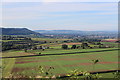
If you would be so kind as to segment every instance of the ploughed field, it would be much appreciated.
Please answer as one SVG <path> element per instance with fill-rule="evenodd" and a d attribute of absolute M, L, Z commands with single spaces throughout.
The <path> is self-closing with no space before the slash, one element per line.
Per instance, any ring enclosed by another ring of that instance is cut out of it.
<path fill-rule="evenodd" d="M 17 56 L 34 55 L 38 54 L 40 51 L 43 54 L 51 54 L 68 53 L 72 53 L 73 51 L 73 54 L 61 55 L 55 55 L 37 56 L 26 57 L 10 58 L 3 58 L 2 61 L 3 77 L 7 77 L 11 74 L 15 76 L 22 75 L 24 75 L 36 77 L 42 75 L 44 76 L 45 75 L 44 73 L 40 73 L 40 68 L 38 67 L 42 66 L 44 69 L 44 71 L 47 71 L 50 67 L 54 67 L 55 68 L 50 71 L 50 73 L 53 73 L 49 75 L 57 75 L 55 76 L 62 75 L 66 75 L 66 74 L 71 72 L 72 70 L 79 69 L 79 71 L 91 71 L 89 72 L 95 71 L 99 71 L 114 70 L 118 70 L 118 50 L 108 51 L 102 51 L 103 50 L 107 50 L 116 49 L 114 48 L 108 48 L 104 49 L 71 49 L 66 50 L 58 49 L 49 49 L 44 51 L 38 50 L 32 50 L 27 52 L 21 51 L 9 51 L 3 52 L 3 57 Z M 100 61 L 94 65 L 92 61 L 92 60 L 96 60 L 97 59 Z M 74 54 L 74 52 L 86 52 L 86 53 L 80 53 Z M 92 52 L 93 51 L 99 51 L 101 50 L 101 52 Z M 87 51 L 91 51 L 91 52 L 87 53 Z M 102 77 L 106 77 L 108 76 L 104 76 Z"/>

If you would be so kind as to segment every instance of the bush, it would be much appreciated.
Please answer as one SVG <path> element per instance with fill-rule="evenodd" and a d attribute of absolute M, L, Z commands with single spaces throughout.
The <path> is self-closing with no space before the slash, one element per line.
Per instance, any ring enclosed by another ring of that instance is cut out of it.
<path fill-rule="evenodd" d="M 68 49 L 68 45 L 64 44 L 62 45 L 62 49 Z"/>
<path fill-rule="evenodd" d="M 88 47 L 88 44 L 86 43 L 82 43 L 81 46 L 84 47 L 82 46 L 87 47 Z"/>
<path fill-rule="evenodd" d="M 76 49 L 76 45 L 72 45 L 71 49 Z"/>

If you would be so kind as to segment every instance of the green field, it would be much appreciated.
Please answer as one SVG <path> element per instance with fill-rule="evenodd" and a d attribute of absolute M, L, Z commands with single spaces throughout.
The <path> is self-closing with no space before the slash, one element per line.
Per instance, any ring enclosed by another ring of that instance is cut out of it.
<path fill-rule="evenodd" d="M 84 71 L 98 71 L 111 70 L 118 69 L 118 52 L 117 50 L 115 51 L 97 52 L 75 54 L 61 55 L 43 56 L 30 57 L 18 58 L 9 58 L 2 59 L 3 63 L 3 77 L 8 77 L 10 74 L 11 72 L 14 76 L 21 75 L 25 75 L 35 77 L 41 75 L 45 76 L 44 75 L 46 74 L 41 74 L 39 70 L 39 66 L 43 66 L 45 71 L 50 67 L 54 67 L 53 71 L 52 69 L 51 71 L 52 75 L 64 75 L 71 72 L 72 70 L 77 69 Z M 83 51 L 81 52 L 88 51 L 104 50 L 106 49 L 80 49 L 66 50 L 56 49 L 50 50 L 48 49 L 41 53 L 44 54 L 51 54 L 56 53 L 54 54 L 60 53 L 77 52 Z M 13 56 L 28 55 L 40 52 L 40 50 L 35 50 L 29 51 L 26 53 L 22 51 L 14 51 L 10 50 L 12 51 L 3 52 L 3 56 Z M 100 61 L 96 64 L 94 66 L 92 60 L 94 60 L 97 59 Z M 110 76 L 107 73 L 108 77 Z M 102 76 L 105 77 L 107 76 Z"/>
<path fill-rule="evenodd" d="M 102 44 L 110 46 L 114 46 L 111 48 L 98 48 L 99 45 L 95 45 L 88 43 L 90 47 L 94 47 L 91 49 L 84 49 L 80 48 L 76 49 L 71 49 L 72 45 L 81 46 L 82 43 L 78 42 L 68 43 L 64 43 L 61 41 L 69 40 L 71 39 L 61 39 L 43 38 L 32 38 L 32 40 L 39 41 L 47 41 L 47 43 L 42 44 L 38 44 L 35 46 L 47 46 L 50 48 L 43 51 L 42 49 L 32 50 L 28 49 L 26 53 L 24 50 L 11 50 L 3 51 L 1 57 L 11 57 L 18 56 L 18 58 L 2 58 L 2 66 L 3 72 L 2 70 L 3 76 L 4 77 L 8 77 L 11 75 L 15 76 L 13 77 L 17 77 L 20 75 L 35 77 L 42 76 L 46 76 L 45 73 L 46 72 L 47 72 L 50 67 L 54 67 L 55 68 L 51 70 L 49 76 L 56 75 L 56 76 L 60 75 L 62 76 L 67 74 L 76 69 L 78 69 L 78 71 L 87 71 L 91 72 L 104 71 L 114 70 L 118 70 L 118 50 L 116 50 L 118 45 L 118 43 L 108 42 L 101 42 Z M 113 73 L 105 73 L 99 75 L 103 77 L 101 78 L 112 78 L 114 77 Z M 60 47 L 64 44 L 66 44 L 68 45 L 68 49 L 63 49 Z M 45 72 L 44 73 L 40 73 L 40 66 L 42 66 L 43 67 Z M 92 60 L 97 60 L 98 58 L 99 62 L 94 65 Z M 47 54 L 44 56 L 39 56 L 38 54 L 40 53 L 41 53 L 41 55 Z M 9 42 L 9 40 L 4 40 L 4 42 Z M 26 56 L 27 57 L 22 57 L 22 56 Z M 29 55 L 33 55 L 33 56 L 29 56 Z M 56 54 L 56 55 L 54 55 L 52 54 Z M 61 54 L 59 55 L 57 55 L 57 54 Z M 38 55 L 38 56 L 34 56 L 36 55 Z M 104 51 L 107 50 L 109 51 Z M 71 53 L 73 54 L 68 54 Z"/>
<path fill-rule="evenodd" d="M 24 41 L 22 40 L 2 40 L 2 42 L 6 42 L 13 41 Z"/>
<path fill-rule="evenodd" d="M 102 44 L 110 46 L 109 45 L 116 47 L 118 47 L 118 43 L 110 42 L 101 42 Z"/>
<path fill-rule="evenodd" d="M 107 50 L 116 49 L 118 48 L 99 48 L 97 49 L 66 49 L 68 50 L 64 49 L 66 50 L 62 49 L 46 49 L 45 51 L 39 50 L 28 50 L 28 53 L 39 54 L 39 53 L 44 54 L 52 54 L 63 53 L 67 53 L 78 52 L 82 52 L 91 51 L 95 51 L 99 50 L 97 51 L 103 50 Z"/>
<path fill-rule="evenodd" d="M 45 41 L 50 42 L 61 41 L 70 40 L 72 39 L 60 39 L 48 38 L 32 38 L 32 40 L 39 41 Z"/>

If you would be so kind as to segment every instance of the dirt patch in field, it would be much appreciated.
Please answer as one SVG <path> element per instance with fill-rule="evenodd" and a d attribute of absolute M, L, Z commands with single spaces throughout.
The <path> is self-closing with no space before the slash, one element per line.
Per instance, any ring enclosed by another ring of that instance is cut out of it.
<path fill-rule="evenodd" d="M 32 67 L 19 68 L 16 67 L 12 69 L 12 73 L 15 72 L 24 72 L 26 70 L 36 70 L 38 68 Z"/>
<path fill-rule="evenodd" d="M 80 59 L 78 55 L 66 56 L 60 56 L 60 58 L 57 58 L 55 59 L 51 57 L 51 59 L 46 58 L 42 57 L 38 57 L 24 58 L 20 58 L 16 59 L 15 65 L 16 64 L 21 64 L 28 63 L 41 62 L 46 62 L 59 61 L 69 61 L 82 60 L 92 60 L 99 59 L 97 60 L 102 61 L 105 59 L 100 56 L 101 54 L 100 55 L 96 54 L 92 55 L 91 54 L 89 55 L 85 55 L 84 57 L 80 57 Z M 84 63 L 83 65 L 85 65 Z M 37 59 L 38 59 L 38 60 L 37 61 Z M 28 60 L 28 61 L 27 62 L 27 60 Z M 103 62 L 103 64 L 104 64 L 104 63 Z"/>
<path fill-rule="evenodd" d="M 24 52 L 19 52 L 19 54 L 24 55 L 34 55 L 36 54 Z"/>
<path fill-rule="evenodd" d="M 91 60 L 91 58 L 62 58 L 60 59 L 56 59 L 58 60 L 69 61 L 82 60 Z M 99 58 L 99 60 L 100 60 L 100 59 Z"/>
<path fill-rule="evenodd" d="M 85 65 L 91 65 L 93 63 L 77 63 L 77 64 L 65 65 L 62 66 L 67 67 L 74 67 L 82 65 L 82 66 Z"/>
<path fill-rule="evenodd" d="M 60 61 L 58 60 L 62 61 L 69 61 L 80 60 L 87 59 L 85 58 L 60 58 L 55 60 Z"/>
<path fill-rule="evenodd" d="M 120 63 L 120 62 L 98 62 L 98 64 L 116 64 Z"/>
<path fill-rule="evenodd" d="M 28 58 L 18 58 L 15 60 L 19 61 L 30 60 L 39 59 L 43 59 L 44 60 L 46 58 L 42 57 L 32 57 Z"/>
<path fill-rule="evenodd" d="M 21 64 L 28 63 L 41 62 L 47 62 L 52 60 L 35 60 L 33 61 L 19 61 L 14 63 L 17 64 Z"/>
<path fill-rule="evenodd" d="M 69 65 L 64 65 L 64 67 L 73 67 L 83 65 L 93 65 L 93 63 L 79 63 L 75 64 Z M 116 64 L 120 63 L 120 62 L 99 62 L 96 64 Z"/>
<path fill-rule="evenodd" d="M 69 73 L 64 74 L 66 73 L 59 73 L 55 75 L 58 76 L 65 76 Z"/>
<path fill-rule="evenodd" d="M 103 55 L 102 53 L 100 54 L 86 54 L 83 56 L 82 54 L 83 57 L 87 57 L 91 59 L 91 58 L 94 59 L 98 58 L 99 59 L 100 58 L 101 59 Z M 63 58 L 67 58 L 80 57 L 81 59 L 81 55 L 70 55 L 68 56 L 64 55 L 66 56 L 59 56 L 59 57 Z M 92 52 L 91 51 L 91 53 L 92 53 Z"/>
<path fill-rule="evenodd" d="M 28 63 L 41 62 L 46 62 L 59 61 L 69 61 L 82 60 L 92 60 L 97 59 L 101 61 L 103 60 L 103 59 L 95 57 L 94 55 L 94 57 L 92 56 L 88 55 L 86 56 L 82 58 L 83 57 L 80 58 L 76 56 L 77 57 L 63 57 L 55 59 L 54 58 L 52 59 L 42 58 L 38 57 L 40 58 L 36 57 L 38 58 L 31 58 L 25 59 L 27 58 L 21 59 L 17 59 L 15 63 L 16 64 L 21 64 Z M 38 59 L 38 60 L 37 61 L 37 59 Z M 28 60 L 28 61 L 27 62 L 27 60 Z"/>
<path fill-rule="evenodd" d="M 19 60 L 18 60 L 14 63 L 17 64 L 21 64 L 28 63 L 41 62 L 46 62 L 59 61 L 72 61 L 79 60 L 90 59 L 88 58 L 59 58 L 61 59 L 57 59 L 47 60 L 46 59 L 40 60 L 35 60 L 33 59 L 29 61 L 27 61 L 21 60 L 23 61 Z"/>
<path fill-rule="evenodd" d="M 30 67 L 20 68 L 16 67 L 12 69 L 12 73 L 15 72 L 24 72 L 26 70 L 34 70 L 38 71 L 38 67 Z M 54 67 L 55 69 L 56 66 L 41 66 L 45 69 L 49 69 L 50 67 Z M 59 66 L 57 66 L 57 67 L 58 67 Z"/>
<path fill-rule="evenodd" d="M 62 44 L 61 45 L 65 44 L 68 45 L 79 45 L 83 43 L 64 43 Z"/>
<path fill-rule="evenodd" d="M 101 40 L 101 42 L 115 42 L 119 40 L 117 39 L 105 39 Z"/>
<path fill-rule="evenodd" d="M 42 57 L 31 57 L 29 58 L 18 58 L 15 60 L 19 61 L 32 60 L 36 60 L 34 59 L 38 60 L 37 59 L 41 60 L 39 59 L 44 60 L 48 58 Z M 77 55 L 74 55 L 70 56 L 59 56 L 58 60 L 59 59 L 60 60 L 68 58 L 72 59 L 70 58 L 75 58 L 79 56 Z M 56 60 L 56 59 L 55 58 L 55 60 Z"/>
<path fill-rule="evenodd" d="M 15 64 L 21 64 L 28 63 L 39 62 L 37 61 L 22 61 L 20 62 L 15 62 Z"/>

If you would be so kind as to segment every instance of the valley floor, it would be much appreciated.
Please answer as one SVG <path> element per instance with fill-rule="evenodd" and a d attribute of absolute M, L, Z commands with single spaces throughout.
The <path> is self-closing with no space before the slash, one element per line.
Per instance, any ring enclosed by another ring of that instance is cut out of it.
<path fill-rule="evenodd" d="M 55 68 L 51 70 L 49 76 L 52 75 L 57 75 L 55 76 L 62 75 L 60 76 L 65 75 L 76 69 L 78 69 L 78 71 L 90 71 L 88 72 L 97 71 L 114 70 L 118 70 L 118 65 L 120 62 L 118 62 L 118 50 L 110 50 L 113 49 L 117 49 L 115 48 L 106 49 L 108 48 L 105 49 L 85 49 L 61 50 L 63 49 L 55 50 L 49 50 L 49 49 L 42 52 L 40 53 L 45 54 L 52 54 L 67 53 L 72 52 L 70 53 L 78 52 L 77 54 L 58 55 L 46 56 L 23 57 L 15 58 L 3 58 L 2 61 L 3 77 L 9 77 L 11 75 L 15 76 L 22 75 L 31 76 L 33 77 L 42 76 L 40 75 L 44 76 L 47 74 L 41 73 L 40 72 L 40 68 L 38 67 L 42 66 L 44 70 L 45 71 L 46 71 L 51 67 Z M 3 54 L 2 57 L 20 56 L 33 55 L 38 55 L 38 53 L 42 50 L 32 50 L 27 52 L 19 51 L 14 51 L 10 50 L 2 53 Z M 102 74 L 100 74 L 103 78 L 106 77 L 111 77 L 108 75 L 112 75 L 112 73 L 107 73 L 106 76 Z M 99 60 L 99 62 L 95 64 L 93 64 L 92 60 Z M 80 53 L 80 52 L 84 52 L 87 51 L 92 51 L 88 53 Z M 100 51 L 102 52 L 91 52 L 93 51 Z M 109 50 L 107 51 L 102 51 L 103 50 Z M 115 76 L 110 76 L 113 77 Z"/>

